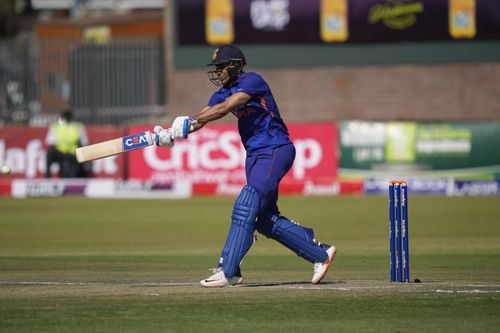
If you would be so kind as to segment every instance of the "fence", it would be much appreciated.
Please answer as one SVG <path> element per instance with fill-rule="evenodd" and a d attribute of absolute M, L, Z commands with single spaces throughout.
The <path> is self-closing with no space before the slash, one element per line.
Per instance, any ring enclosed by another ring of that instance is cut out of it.
<path fill-rule="evenodd" d="M 37 40 L 31 35 L 18 40 L 10 40 L 0 41 L 0 123 L 26 123 L 43 126 L 53 121 L 61 109 L 68 107 L 73 109 L 77 119 L 92 124 L 119 124 L 143 121 L 153 116 L 163 115 L 165 102 L 164 51 L 161 38 L 147 36 L 119 37 L 103 44 L 87 43 L 77 38 L 45 38 Z"/>
<path fill-rule="evenodd" d="M 31 113 L 36 113 L 40 107 L 38 101 L 39 95 L 37 83 L 36 57 L 37 58 L 36 50 L 33 46 L 33 40 L 31 35 L 21 35 L 14 39 L 0 39 L 0 123 L 10 122 L 21 123 L 28 121 Z"/>

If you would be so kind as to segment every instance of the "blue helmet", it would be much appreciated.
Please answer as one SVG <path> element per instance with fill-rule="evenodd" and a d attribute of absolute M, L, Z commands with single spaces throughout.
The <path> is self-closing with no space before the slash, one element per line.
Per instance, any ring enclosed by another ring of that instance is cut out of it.
<path fill-rule="evenodd" d="M 225 85 L 229 86 L 236 81 L 246 62 L 245 57 L 243 53 L 239 48 L 234 45 L 222 45 L 214 50 L 212 54 L 211 61 L 207 66 L 216 66 L 216 69 L 208 72 L 209 77 L 210 81 L 217 86 L 221 86 L 222 84 L 218 74 L 224 69 L 228 71 L 230 79 Z"/>

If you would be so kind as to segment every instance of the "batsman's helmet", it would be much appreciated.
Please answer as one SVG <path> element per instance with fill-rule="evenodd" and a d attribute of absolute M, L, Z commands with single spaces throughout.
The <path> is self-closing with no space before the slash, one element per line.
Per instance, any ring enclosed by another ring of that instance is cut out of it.
<path fill-rule="evenodd" d="M 208 72 L 209 78 L 211 82 L 220 87 L 222 84 L 218 74 L 224 69 L 228 71 L 230 79 L 224 86 L 229 86 L 236 81 L 246 62 L 245 57 L 243 53 L 239 48 L 234 45 L 222 45 L 214 50 L 212 54 L 211 61 L 207 66 L 215 66 L 216 69 Z"/>

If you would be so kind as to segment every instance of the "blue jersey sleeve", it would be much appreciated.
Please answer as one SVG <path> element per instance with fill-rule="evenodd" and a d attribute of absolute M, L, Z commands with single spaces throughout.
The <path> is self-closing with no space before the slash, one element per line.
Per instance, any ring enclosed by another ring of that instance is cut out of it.
<path fill-rule="evenodd" d="M 217 104 L 224 102 L 225 98 L 221 92 L 219 91 L 215 93 L 214 93 L 211 97 L 207 105 L 211 107 Z"/>
<path fill-rule="evenodd" d="M 239 83 L 238 88 L 235 92 L 243 92 L 251 96 L 260 95 L 264 94 L 269 88 L 266 82 L 261 76 L 257 74 L 252 72 L 253 73 L 245 73 L 240 79 Z"/>

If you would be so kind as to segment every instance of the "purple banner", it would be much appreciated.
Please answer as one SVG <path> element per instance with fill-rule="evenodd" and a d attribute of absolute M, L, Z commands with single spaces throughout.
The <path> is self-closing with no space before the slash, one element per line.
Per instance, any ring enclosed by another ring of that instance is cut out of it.
<path fill-rule="evenodd" d="M 219 44 L 223 42 L 233 42 L 239 44 L 291 43 L 362 43 L 453 40 L 469 40 L 500 39 L 500 0 L 358 0 L 183 0 L 177 2 L 178 41 L 180 45 Z"/>

